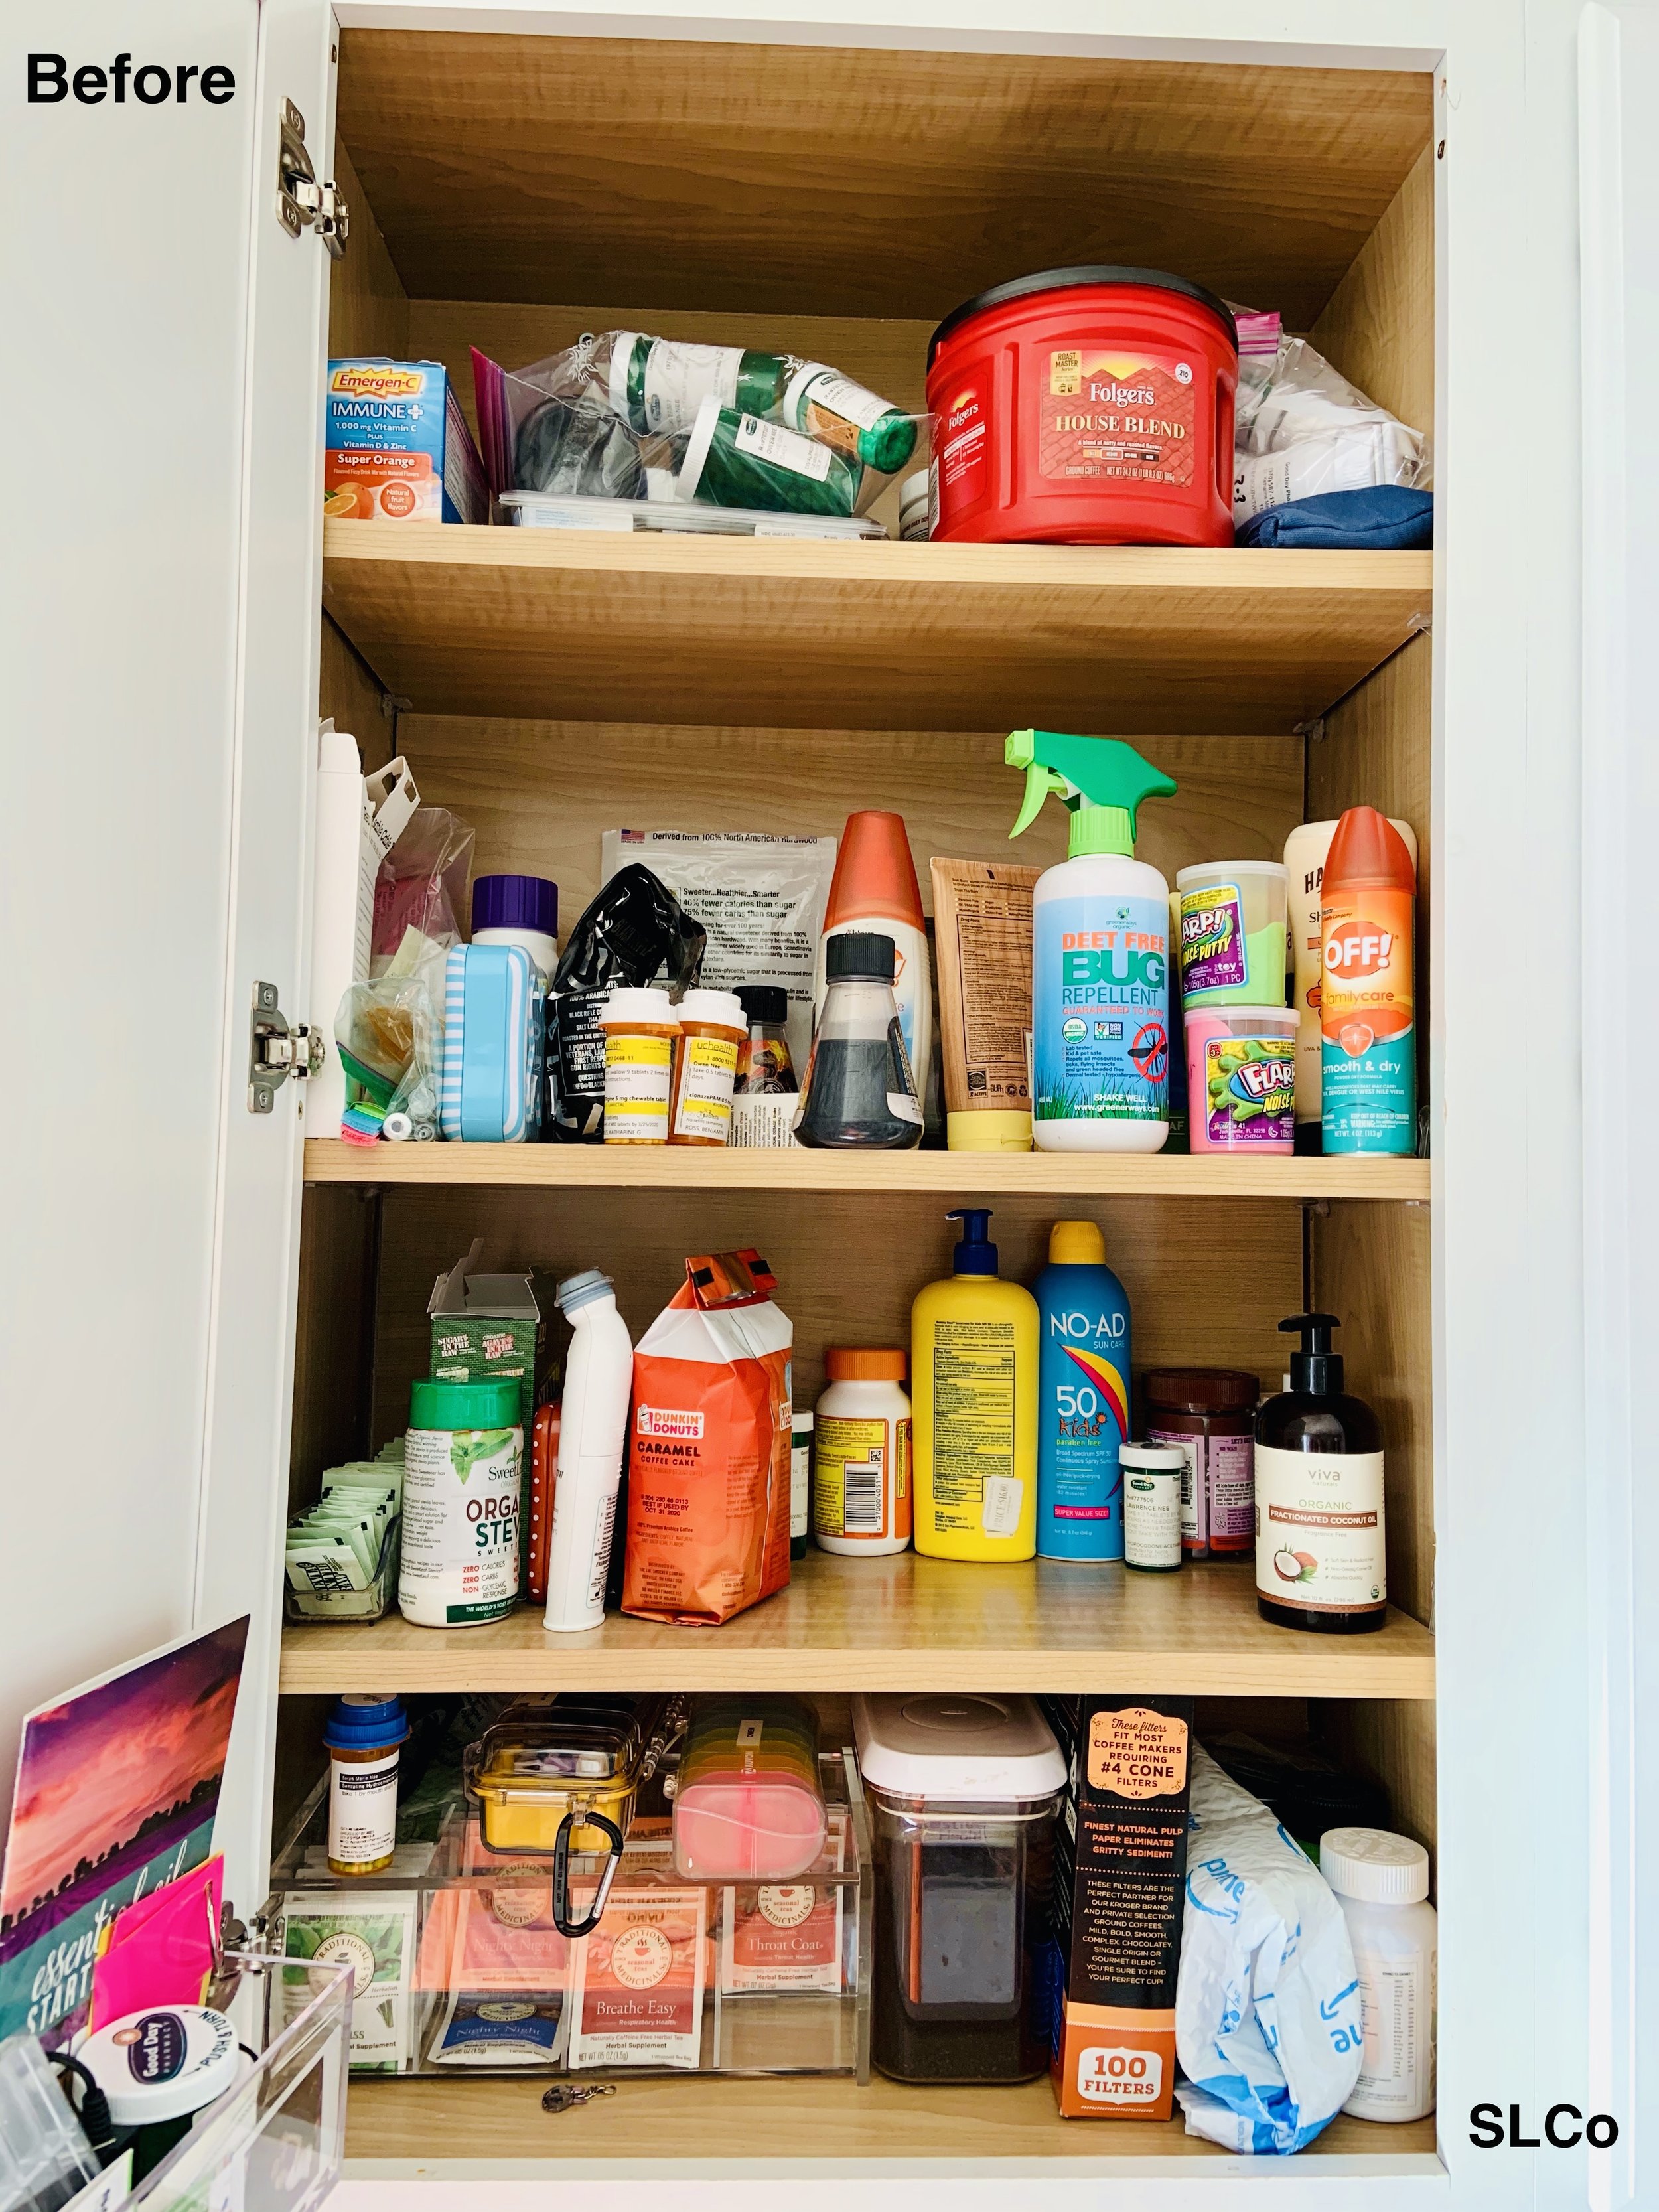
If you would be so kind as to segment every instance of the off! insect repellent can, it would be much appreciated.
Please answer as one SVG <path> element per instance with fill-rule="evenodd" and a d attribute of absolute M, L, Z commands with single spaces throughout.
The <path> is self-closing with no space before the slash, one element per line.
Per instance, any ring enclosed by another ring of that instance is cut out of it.
<path fill-rule="evenodd" d="M 1415 870 L 1405 842 L 1382 813 L 1363 805 L 1340 817 L 1325 865 L 1322 892 L 1321 1010 L 1322 1151 L 1328 1154 L 1413 1155 L 1417 1151 L 1413 977 Z"/>

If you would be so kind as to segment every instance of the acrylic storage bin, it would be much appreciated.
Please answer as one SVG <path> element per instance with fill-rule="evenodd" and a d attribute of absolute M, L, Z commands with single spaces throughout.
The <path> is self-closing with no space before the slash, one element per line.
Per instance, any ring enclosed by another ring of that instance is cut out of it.
<path fill-rule="evenodd" d="M 855 1759 L 849 1749 L 820 1757 L 830 1832 L 821 1858 L 791 1885 L 699 1885 L 675 1875 L 669 1819 L 635 1814 L 594 1932 L 568 1940 L 553 1924 L 553 1871 L 546 1857 L 495 1856 L 483 1846 L 478 1807 L 457 1789 L 433 1843 L 400 1844 L 389 1869 L 367 1877 L 333 1877 L 326 1867 L 326 1784 L 314 1790 L 275 1865 L 270 1916 L 279 1980 L 301 1995 L 311 1960 L 351 1957 L 359 1969 L 351 2028 L 352 2070 L 391 2075 L 600 2072 L 840 2073 L 868 2078 L 871 1908 L 869 1829 Z M 605 1855 L 573 1854 L 569 1863 L 571 1904 L 584 1917 L 606 1863 Z"/>
<path fill-rule="evenodd" d="M 240 2041 L 257 2056 L 243 2079 L 199 2114 L 183 2140 L 111 2212 L 318 2212 L 338 2181 L 343 2154 L 349 2035 L 354 1982 L 349 1959 L 319 1960 L 304 1973 L 301 1987 L 284 1989 L 283 1973 L 267 1952 L 252 1948 L 228 1951 L 209 2002 L 229 2014 Z"/>

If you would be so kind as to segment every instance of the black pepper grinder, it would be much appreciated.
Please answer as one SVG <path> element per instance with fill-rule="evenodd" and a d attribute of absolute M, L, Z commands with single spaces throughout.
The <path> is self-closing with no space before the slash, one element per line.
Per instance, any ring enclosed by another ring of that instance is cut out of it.
<path fill-rule="evenodd" d="M 1384 1458 L 1378 1417 L 1366 1402 L 1343 1391 L 1343 1358 L 1331 1349 L 1331 1333 L 1341 1324 L 1334 1314 L 1308 1313 L 1281 1322 L 1281 1332 L 1301 1334 L 1302 1346 L 1291 1358 L 1291 1389 L 1265 1401 L 1256 1417 L 1255 1463 L 1256 1513 L 1255 1571 L 1258 1610 L 1263 1619 L 1286 1628 L 1327 1634 L 1361 1634 L 1382 1629 L 1386 1619 Z"/>

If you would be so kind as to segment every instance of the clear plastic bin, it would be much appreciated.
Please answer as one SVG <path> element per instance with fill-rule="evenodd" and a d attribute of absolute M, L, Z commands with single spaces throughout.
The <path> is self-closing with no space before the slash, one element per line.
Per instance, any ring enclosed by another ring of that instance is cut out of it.
<path fill-rule="evenodd" d="M 890 533 L 869 516 L 840 517 L 705 506 L 672 501 L 629 501 L 584 495 L 512 491 L 499 495 L 504 521 L 521 526 L 616 532 L 657 532 L 884 541 Z"/>
<path fill-rule="evenodd" d="M 871 1912 L 869 1827 L 856 1762 L 850 1749 L 819 1759 L 830 1831 L 822 1857 L 793 1885 L 699 1886 L 675 1875 L 668 1819 L 635 1816 L 604 1912 L 593 1934 L 568 1941 L 552 1924 L 552 1874 L 548 1860 L 493 1856 L 483 1848 L 477 1808 L 453 1803 L 434 1844 L 399 1844 L 392 1868 L 368 1877 L 334 1877 L 326 1869 L 326 1782 L 314 1790 L 276 1864 L 267 1913 L 274 1949 L 288 1955 L 274 1975 L 289 2001 L 303 2000 L 313 1961 L 349 1959 L 358 1971 L 350 2036 L 352 2070 L 392 2075 L 714 2072 L 746 2074 L 838 2073 L 868 2079 Z M 659 2033 L 604 2027 L 632 1990 L 655 1990 Z M 580 1911 L 599 1878 L 601 1856 L 575 1854 L 570 1860 L 573 1901 Z"/>
<path fill-rule="evenodd" d="M 247 1948 L 226 1953 L 224 1967 L 236 1977 L 234 1995 L 217 1985 L 210 2001 L 229 2014 L 243 2042 L 261 2055 L 244 2079 L 204 2111 L 176 2147 L 119 2205 L 122 2212 L 316 2212 L 339 2178 L 343 2152 L 349 2039 L 353 1978 L 347 1963 L 318 1964 L 307 1973 L 302 2000 L 295 2003 L 269 1954 Z"/>

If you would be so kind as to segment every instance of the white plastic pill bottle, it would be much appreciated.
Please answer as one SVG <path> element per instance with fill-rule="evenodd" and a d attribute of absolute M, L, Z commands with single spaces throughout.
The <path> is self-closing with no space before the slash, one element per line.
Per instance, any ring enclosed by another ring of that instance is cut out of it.
<path fill-rule="evenodd" d="M 1437 1973 L 1437 1915 L 1427 1900 L 1430 1881 L 1429 1854 L 1419 1843 L 1395 1834 L 1362 1826 L 1326 1831 L 1320 1841 L 1320 1869 L 1339 1900 L 1349 1929 L 1360 1984 L 1364 2044 L 1360 2073 L 1353 2093 L 1342 2109 L 1348 2115 L 1382 2122 L 1411 2122 L 1431 2114 L 1436 2105 L 1436 2021 Z"/>

